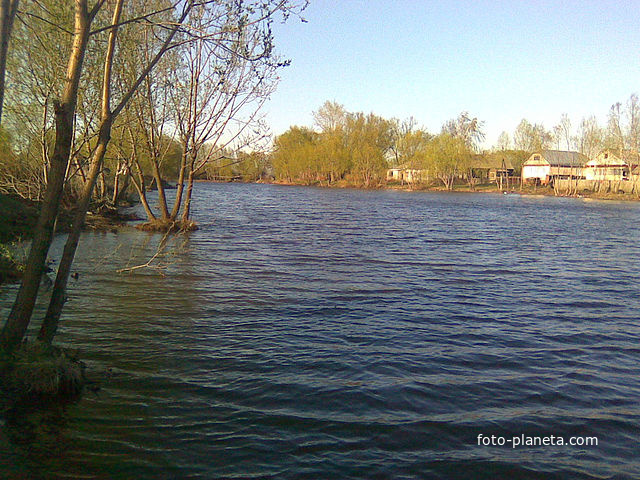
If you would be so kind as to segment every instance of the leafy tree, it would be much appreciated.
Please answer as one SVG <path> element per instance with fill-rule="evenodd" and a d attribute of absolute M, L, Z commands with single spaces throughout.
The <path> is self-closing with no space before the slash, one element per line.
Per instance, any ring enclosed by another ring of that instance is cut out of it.
<path fill-rule="evenodd" d="M 462 137 L 455 137 L 448 133 L 443 132 L 432 139 L 427 148 L 426 157 L 429 166 L 429 170 L 439 179 L 440 179 L 447 190 L 452 190 L 457 177 L 461 176 L 466 173 L 470 167 L 471 157 L 471 151 Z"/>
<path fill-rule="evenodd" d="M 272 163 L 276 177 L 291 182 L 295 180 L 301 180 L 307 183 L 311 183 L 315 177 L 314 172 L 317 171 L 317 142 L 318 134 L 309 128 L 295 126 L 276 138 L 274 144 L 274 151 L 272 155 Z"/>
<path fill-rule="evenodd" d="M 373 114 L 365 115 L 361 113 L 348 115 L 346 128 L 347 146 L 352 167 L 352 173 L 357 183 L 369 187 L 380 182 L 384 178 L 387 167 L 386 154 L 391 150 L 393 143 L 393 131 L 391 122 Z"/>
<path fill-rule="evenodd" d="M 542 125 L 536 124 L 531 124 L 524 118 L 517 127 L 514 133 L 514 144 L 517 150 L 521 150 L 531 152 L 550 148 L 553 137 Z"/>

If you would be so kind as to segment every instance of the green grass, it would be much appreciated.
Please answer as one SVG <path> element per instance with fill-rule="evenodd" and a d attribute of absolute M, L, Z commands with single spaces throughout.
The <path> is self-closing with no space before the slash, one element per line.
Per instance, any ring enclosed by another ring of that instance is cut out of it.
<path fill-rule="evenodd" d="M 85 380 L 85 368 L 83 363 L 74 355 L 63 349 L 37 342 L 26 343 L 12 353 L 0 352 L 0 385 L 5 394 L 9 393 L 14 400 L 29 398 L 49 399 L 54 398 L 75 398 L 81 393 Z"/>

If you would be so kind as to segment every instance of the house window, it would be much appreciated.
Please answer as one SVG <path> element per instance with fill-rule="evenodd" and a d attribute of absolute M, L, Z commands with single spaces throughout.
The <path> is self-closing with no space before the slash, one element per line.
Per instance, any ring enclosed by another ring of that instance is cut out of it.
<path fill-rule="evenodd" d="M 607 153 L 604 154 L 604 159 L 607 159 L 609 154 Z"/>
<path fill-rule="evenodd" d="M 540 160 L 540 155 L 534 155 L 534 160 L 536 160 L 536 161 Z"/>

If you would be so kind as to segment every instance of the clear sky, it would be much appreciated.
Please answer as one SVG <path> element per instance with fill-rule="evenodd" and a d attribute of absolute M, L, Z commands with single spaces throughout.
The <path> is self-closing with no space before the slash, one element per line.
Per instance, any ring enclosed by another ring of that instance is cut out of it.
<path fill-rule="evenodd" d="M 285 25 L 276 25 L 274 32 L 279 53 L 293 62 L 282 73 L 278 89 L 266 107 L 267 119 L 274 134 L 280 134 L 292 125 L 312 125 L 311 113 L 329 99 L 343 104 L 348 111 L 372 112 L 386 118 L 415 116 L 419 125 L 437 133 L 445 121 L 465 111 L 485 122 L 486 147 L 493 145 L 501 131 L 512 132 L 523 117 L 534 123 L 542 123 L 549 129 L 559 122 L 562 113 L 568 113 L 575 128 L 583 116 L 594 115 L 604 124 L 610 106 L 617 101 L 625 102 L 631 93 L 640 93 L 640 1 L 508 0 L 433 1 L 429 0 L 313 0 L 303 15 L 308 24 L 292 18 Z"/>

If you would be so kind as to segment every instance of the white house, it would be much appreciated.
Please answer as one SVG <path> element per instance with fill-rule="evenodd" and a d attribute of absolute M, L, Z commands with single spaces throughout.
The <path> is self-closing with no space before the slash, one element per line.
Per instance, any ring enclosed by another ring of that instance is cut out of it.
<path fill-rule="evenodd" d="M 595 158 L 585 164 L 584 171 L 584 175 L 587 180 L 611 180 L 615 181 L 628 179 L 631 171 L 639 162 L 638 154 L 627 151 L 620 152 L 615 150 L 608 149 L 603 151 Z"/>
<path fill-rule="evenodd" d="M 396 181 L 409 184 L 418 182 L 426 179 L 427 175 L 425 170 L 417 169 L 412 169 L 404 167 L 395 167 L 387 170 L 387 181 Z"/>
<path fill-rule="evenodd" d="M 583 178 L 583 167 L 589 160 L 586 156 L 578 152 L 568 151 L 546 150 L 533 153 L 522 165 L 522 182 L 533 181 L 545 184 L 550 182 L 554 179 Z"/>

